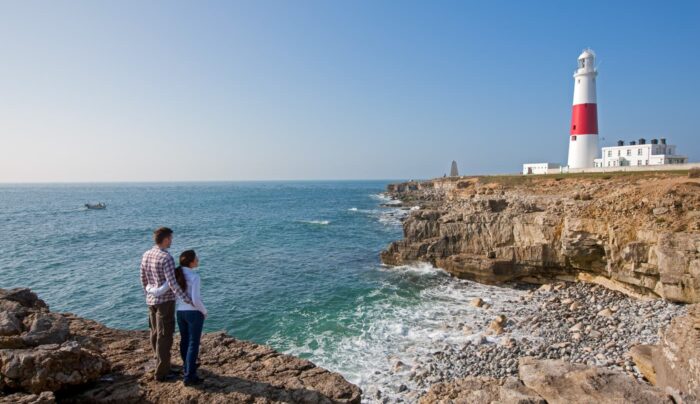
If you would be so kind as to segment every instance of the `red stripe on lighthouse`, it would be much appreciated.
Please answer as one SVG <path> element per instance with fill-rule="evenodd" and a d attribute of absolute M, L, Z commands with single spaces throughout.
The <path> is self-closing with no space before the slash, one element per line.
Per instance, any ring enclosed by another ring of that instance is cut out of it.
<path fill-rule="evenodd" d="M 572 121 L 570 135 L 594 134 L 598 134 L 597 111 L 597 105 L 593 103 L 588 103 L 586 104 L 581 104 L 573 105 Z"/>

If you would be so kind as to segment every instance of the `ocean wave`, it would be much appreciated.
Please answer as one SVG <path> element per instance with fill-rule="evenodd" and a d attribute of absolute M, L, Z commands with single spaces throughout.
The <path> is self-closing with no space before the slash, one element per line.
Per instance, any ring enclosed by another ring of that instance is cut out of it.
<path fill-rule="evenodd" d="M 420 262 L 415 263 L 397 266 L 382 265 L 381 270 L 386 271 L 400 273 L 408 273 L 420 275 L 431 276 L 449 276 L 447 272 L 441 268 L 437 268 L 432 265 L 428 263 Z"/>
<path fill-rule="evenodd" d="M 374 402 L 378 389 L 383 397 L 392 402 L 412 400 L 398 387 L 405 384 L 410 392 L 424 389 L 410 378 L 409 374 L 425 367 L 435 352 L 444 350 L 446 345 L 460 346 L 482 340 L 483 336 L 479 333 L 496 313 L 503 313 L 511 318 L 513 309 L 512 301 L 518 299 L 522 291 L 478 284 L 449 277 L 444 271 L 427 264 L 417 264 L 394 267 L 382 267 L 378 269 L 390 276 L 381 287 L 357 299 L 353 307 L 336 314 L 337 318 L 332 319 L 321 316 L 311 323 L 306 339 L 289 348 L 286 353 L 301 355 L 308 358 L 318 365 L 341 373 L 350 381 L 359 385 L 365 391 L 363 402 Z M 468 303 L 475 297 L 480 297 L 493 306 L 488 310 L 473 307 Z M 404 288 L 397 288 L 397 284 L 404 276 L 411 276 L 412 292 L 408 293 Z M 343 325 L 343 331 L 325 329 L 313 331 L 332 320 Z M 497 343 L 500 337 L 488 337 L 486 343 Z"/>
<path fill-rule="evenodd" d="M 388 225 L 397 226 L 401 226 L 403 219 L 409 214 L 409 210 L 398 208 L 386 208 L 381 211 L 378 220 L 382 223 Z"/>
<path fill-rule="evenodd" d="M 400 200 L 395 199 L 386 193 L 379 193 L 377 194 L 370 194 L 370 197 L 377 200 L 381 201 L 384 205 L 394 205 L 401 204 Z"/>
<path fill-rule="evenodd" d="M 315 225 L 327 225 L 331 223 L 329 220 L 305 220 L 301 222 L 303 223 Z"/>

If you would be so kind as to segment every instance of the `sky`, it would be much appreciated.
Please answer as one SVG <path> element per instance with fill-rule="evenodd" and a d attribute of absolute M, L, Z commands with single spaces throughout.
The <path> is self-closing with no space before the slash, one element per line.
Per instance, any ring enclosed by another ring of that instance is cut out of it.
<path fill-rule="evenodd" d="M 603 146 L 622 140 L 665 137 L 692 161 L 700 161 L 700 133 L 697 122 L 700 87 L 700 1 L 583 1 L 294 1 L 0 1 L 0 182 L 196 181 L 330 179 L 400 179 L 437 177 L 449 172 L 451 160 L 457 160 L 461 174 L 516 173 L 524 162 L 566 162 L 576 57 L 589 46 L 597 52 L 599 130 Z"/>

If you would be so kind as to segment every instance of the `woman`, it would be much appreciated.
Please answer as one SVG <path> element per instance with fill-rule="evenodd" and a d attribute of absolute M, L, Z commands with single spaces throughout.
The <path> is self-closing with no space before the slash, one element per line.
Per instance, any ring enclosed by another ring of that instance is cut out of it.
<path fill-rule="evenodd" d="M 202 301 L 200 289 L 200 275 L 194 271 L 200 264 L 194 250 L 186 250 L 179 257 L 179 265 L 175 270 L 175 277 L 178 284 L 191 298 L 192 305 L 186 303 L 178 298 L 176 305 L 176 316 L 181 338 L 180 347 L 180 352 L 184 367 L 184 384 L 187 386 L 200 384 L 202 380 L 197 375 L 197 360 L 204 320 L 207 315 L 207 311 Z"/>

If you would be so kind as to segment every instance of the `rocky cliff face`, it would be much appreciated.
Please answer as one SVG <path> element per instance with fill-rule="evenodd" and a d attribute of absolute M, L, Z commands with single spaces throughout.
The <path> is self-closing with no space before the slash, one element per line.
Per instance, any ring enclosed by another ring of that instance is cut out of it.
<path fill-rule="evenodd" d="M 156 403 L 208 402 L 215 403 L 243 402 L 250 403 L 360 403 L 361 390 L 345 380 L 339 375 L 317 367 L 309 361 L 281 354 L 268 347 L 237 340 L 223 333 L 204 334 L 200 354 L 200 376 L 205 376 L 205 383 L 196 387 L 185 387 L 181 382 L 155 383 L 152 373 L 155 364 L 145 331 L 125 331 L 108 328 L 96 322 L 65 313 L 51 313 L 43 301 L 27 289 L 0 290 L 0 403 L 50 403 L 57 402 L 134 403 Z M 179 364 L 179 354 L 175 350 L 178 344 L 175 340 L 173 355 L 174 364 Z"/>
<path fill-rule="evenodd" d="M 382 262 L 397 265 L 420 261 L 429 262 L 459 277 L 489 283 L 519 280 L 542 283 L 553 279 L 573 280 L 577 278 L 602 284 L 635 296 L 661 297 L 671 301 L 689 303 L 700 302 L 700 180 L 676 173 L 621 173 L 605 175 L 595 174 L 554 177 L 519 176 L 442 178 L 430 181 L 393 184 L 388 187 L 388 193 L 408 205 L 421 205 L 404 221 L 404 239 L 393 243 L 381 254 Z"/>

